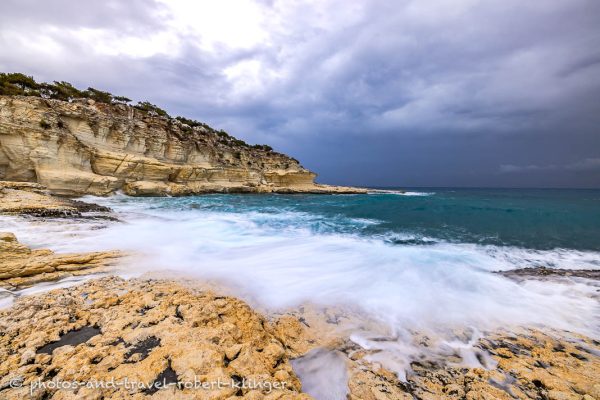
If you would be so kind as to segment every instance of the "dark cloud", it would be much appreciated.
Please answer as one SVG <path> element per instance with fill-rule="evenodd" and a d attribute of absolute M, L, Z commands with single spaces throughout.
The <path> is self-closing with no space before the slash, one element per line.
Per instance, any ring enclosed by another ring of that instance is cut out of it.
<path fill-rule="evenodd" d="M 600 171 L 594 162 L 600 158 L 600 2 L 592 0 L 555 0 L 522 4 L 514 0 L 481 2 L 472 0 L 445 1 L 367 2 L 328 1 L 297 3 L 270 0 L 248 5 L 244 0 L 223 10 L 195 9 L 191 2 L 130 1 L 97 2 L 56 0 L 43 2 L 5 1 L 0 19 L 0 69 L 23 71 L 43 80 L 67 80 L 84 87 L 89 85 L 160 104 L 171 112 L 199 118 L 252 142 L 267 142 L 291 154 L 316 171 L 322 181 L 347 184 L 415 186 L 600 186 Z"/>

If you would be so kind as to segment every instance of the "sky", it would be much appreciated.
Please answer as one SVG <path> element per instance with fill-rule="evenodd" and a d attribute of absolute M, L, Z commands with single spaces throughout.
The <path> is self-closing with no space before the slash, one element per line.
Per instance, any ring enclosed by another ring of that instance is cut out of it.
<path fill-rule="evenodd" d="M 149 100 L 173 114 L 198 119 L 251 143 L 267 144 L 300 160 L 304 166 L 318 173 L 318 182 L 349 185 L 415 187 L 600 187 L 600 0 L 486 0 L 420 0 L 394 1 L 314 0 L 230 0 L 208 1 L 170 0 L 3 0 L 0 15 L 0 72 L 24 72 L 39 81 L 68 81 L 81 88 L 93 87 L 137 100 Z"/>

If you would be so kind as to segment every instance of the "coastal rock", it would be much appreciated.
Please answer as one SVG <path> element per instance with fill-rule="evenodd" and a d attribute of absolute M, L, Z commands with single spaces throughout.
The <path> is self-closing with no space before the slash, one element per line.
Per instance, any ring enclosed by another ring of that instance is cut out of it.
<path fill-rule="evenodd" d="M 40 183 L 56 194 L 74 196 L 87 194 L 106 195 L 121 190 L 130 195 L 183 195 L 211 192 L 346 193 L 365 193 L 363 189 L 314 184 L 315 174 L 302 167 L 297 160 L 263 147 L 252 147 L 222 132 L 215 131 L 205 125 L 191 127 L 173 118 L 157 116 L 123 104 L 112 105 L 95 102 L 78 101 L 70 102 L 23 96 L 0 96 L 0 180 L 8 180 Z"/>
<path fill-rule="evenodd" d="M 19 288 L 33 285 L 37 283 L 56 280 L 70 276 L 94 273 L 109 270 L 123 254 L 118 251 L 85 253 L 79 254 L 56 254 L 50 250 L 45 249 L 33 250 L 18 242 L 14 234 L 7 232 L 0 232 L 0 287 L 7 288 Z"/>
<path fill-rule="evenodd" d="M 7 214 L 29 215 L 39 217 L 82 217 L 82 213 L 88 213 L 92 212 L 101 213 L 108 213 L 110 209 L 105 207 L 90 203 L 58 197 L 51 195 L 45 187 L 37 183 L 21 182 L 0 181 L 0 213 Z M 108 215 L 96 216 L 98 218 L 112 218 Z"/>
<path fill-rule="evenodd" d="M 299 310 L 280 317 L 276 322 L 275 327 L 289 351 L 297 357 L 296 362 L 317 349 L 345 356 L 344 362 L 348 372 L 348 400 L 445 399 L 493 400 L 530 399 L 600 399 L 600 344 L 597 340 L 568 332 L 521 328 L 489 332 L 475 343 L 469 354 L 434 350 L 436 339 L 415 332 L 414 340 L 422 353 L 414 356 L 402 378 L 379 361 L 373 361 L 379 356 L 382 348 L 398 346 L 397 338 L 383 336 L 374 338 L 379 345 L 372 348 L 363 348 L 353 341 L 351 334 L 358 326 L 371 331 L 371 323 L 346 310 L 328 308 L 318 313 L 305 306 Z M 323 365 L 320 374 L 325 375 L 332 366 Z M 474 362 L 463 358 L 472 357 L 479 366 L 465 366 Z"/>
<path fill-rule="evenodd" d="M 300 393 L 301 385 L 291 366 L 283 344 L 270 332 L 270 324 L 240 300 L 203 291 L 196 292 L 166 281 L 137 280 L 125 281 L 119 278 L 104 278 L 65 290 L 56 290 L 40 296 L 19 299 L 12 308 L 0 313 L 0 396 L 4 399 L 20 399 L 29 394 L 32 384 L 34 397 L 60 399 L 92 398 L 226 399 L 235 397 L 249 399 L 311 399 L 308 395 Z M 77 389 L 52 389 L 35 386 L 39 379 L 43 382 L 116 382 L 113 387 L 81 387 Z M 172 385 L 160 390 L 148 386 L 162 381 Z M 11 387 L 11 382 L 18 382 L 23 387 Z"/>
<path fill-rule="evenodd" d="M 572 278 L 582 278 L 600 280 L 600 270 L 567 269 L 540 267 L 526 267 L 528 268 L 523 268 L 504 271 L 497 271 L 496 273 L 516 280 L 531 279 L 541 279 L 561 277 Z"/>
<path fill-rule="evenodd" d="M 225 399 L 235 397 L 251 399 L 310 399 L 302 390 L 332 389 L 352 400 L 443 399 L 598 399 L 600 395 L 600 343 L 592 339 L 563 332 L 526 329 L 488 333 L 476 343 L 473 349 L 483 364 L 478 367 L 466 367 L 458 354 L 432 354 L 414 359 L 404 379 L 371 358 L 378 350 L 361 348 L 339 329 L 345 320 L 356 328 L 356 322 L 339 310 L 327 310 L 319 314 L 307 308 L 265 318 L 237 299 L 169 280 L 136 279 L 126 281 L 120 278 L 110 277 L 90 281 L 78 286 L 18 299 L 12 308 L 0 312 L 0 398 L 19 399 L 28 394 L 33 383 L 35 398 L 69 399 L 82 398 L 128 398 Z M 122 382 L 126 380 L 142 385 L 69 388 L 55 388 L 61 382 Z M 305 357 L 308 361 L 300 370 L 313 374 L 307 382 L 317 382 L 317 387 L 302 387 L 296 371 Z M 195 381 L 210 383 L 225 382 L 223 387 L 191 388 L 186 386 Z M 154 390 L 146 387 L 158 381 L 172 384 L 168 389 Z M 10 234 L 1 234 L 0 241 L 15 242 Z M 419 337 L 427 350 L 434 340 Z M 337 381 L 327 383 L 333 369 Z M 340 373 L 339 366 L 347 368 L 347 373 Z M 378 338 L 394 342 L 394 338 Z"/>

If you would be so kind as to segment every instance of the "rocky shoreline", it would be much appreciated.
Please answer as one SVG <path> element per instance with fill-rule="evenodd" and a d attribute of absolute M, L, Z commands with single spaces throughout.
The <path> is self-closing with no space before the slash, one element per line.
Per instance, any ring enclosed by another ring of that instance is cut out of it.
<path fill-rule="evenodd" d="M 252 399 L 310 399 L 310 395 L 302 392 L 301 376 L 309 383 L 311 368 L 323 373 L 342 367 L 340 374 L 332 376 L 331 387 L 341 387 L 346 398 L 370 400 L 395 399 L 596 399 L 600 394 L 600 342 L 581 337 L 569 338 L 558 332 L 546 333 L 534 330 L 492 333 L 477 341 L 475 349 L 490 354 L 493 366 L 472 368 L 460 366 L 460 355 L 451 354 L 435 359 L 414 360 L 404 381 L 391 371 L 370 360 L 375 351 L 362 348 L 339 332 L 334 313 L 313 313 L 303 309 L 281 315 L 263 316 L 238 299 L 170 280 L 136 279 L 129 280 L 108 277 L 90 281 L 72 288 L 54 290 L 41 295 L 19 298 L 12 308 L 0 312 L 0 395 L 4 399 L 41 398 L 144 398 L 225 399 L 234 397 Z M 126 382 L 139 382 L 136 386 L 61 388 L 43 386 L 41 382 Z M 152 384 L 165 381 L 170 387 L 154 391 Z M 187 387 L 191 382 L 204 382 L 206 387 Z M 222 387 L 212 387 L 214 382 L 223 382 Z"/>
<path fill-rule="evenodd" d="M 12 232 L 0 232 L 0 288 L 15 290 L 31 286 L 43 282 L 50 282 L 72 276 L 85 275 L 109 271 L 113 270 L 119 259 L 125 256 L 121 251 L 94 252 L 81 254 L 56 254 L 52 251 L 47 249 L 31 249 L 19 242 L 17 237 Z M 39 184 L 22 182 L 0 182 L 0 214 L 17 215 L 38 219 L 51 218 L 87 218 L 116 220 L 109 208 L 86 202 L 54 196 Z"/>
<path fill-rule="evenodd" d="M 283 399 L 346 398 L 354 400 L 417 399 L 600 399 L 600 341 L 571 333 L 529 328 L 484 333 L 473 343 L 471 357 L 456 351 L 434 353 L 436 339 L 414 332 L 414 343 L 424 351 L 411 361 L 404 377 L 387 368 L 376 358 L 384 346 L 397 344 L 397 338 L 384 335 L 369 338 L 383 347 L 361 347 L 349 332 L 365 323 L 347 310 L 318 308 L 307 305 L 283 312 L 271 313 L 254 309 L 224 290 L 206 287 L 204 283 L 152 277 L 128 279 L 110 276 L 91 280 L 67 289 L 57 289 L 33 296 L 18 296 L 12 307 L 0 311 L 0 399 L 146 398 L 165 399 Z M 13 290 L 70 276 L 112 272 L 124 255 L 118 251 L 77 254 L 56 254 L 49 250 L 32 250 L 21 244 L 12 233 L 0 233 L 0 287 Z M 107 209 L 51 195 L 37 184 L 3 183 L 0 189 L 0 213 L 25 215 L 29 218 L 114 218 Z M 526 271 L 506 275 L 516 279 L 528 279 L 532 276 L 550 277 L 550 272 Z M 466 333 L 457 332 L 457 340 L 473 340 Z M 590 278 L 579 271 L 571 271 L 572 276 Z M 89 382 L 117 382 L 99 387 Z M 73 382 L 85 383 L 75 389 Z"/>

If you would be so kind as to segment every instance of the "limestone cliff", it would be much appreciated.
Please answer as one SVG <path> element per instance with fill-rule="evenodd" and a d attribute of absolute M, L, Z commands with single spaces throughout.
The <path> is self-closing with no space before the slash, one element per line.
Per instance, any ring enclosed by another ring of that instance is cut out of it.
<path fill-rule="evenodd" d="M 42 184 L 55 194 L 74 196 L 87 194 L 106 195 L 119 190 L 131 195 L 181 195 L 210 192 L 344 193 L 365 192 L 361 189 L 314 184 L 315 174 L 302 167 L 297 160 L 265 148 L 252 147 L 222 132 L 216 131 L 205 125 L 190 126 L 177 119 L 154 114 L 123 104 L 107 104 L 84 99 L 69 102 L 28 96 L 0 96 L 0 180 L 35 182 Z"/>

